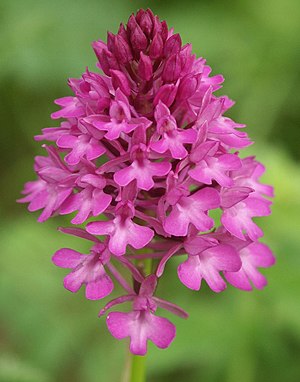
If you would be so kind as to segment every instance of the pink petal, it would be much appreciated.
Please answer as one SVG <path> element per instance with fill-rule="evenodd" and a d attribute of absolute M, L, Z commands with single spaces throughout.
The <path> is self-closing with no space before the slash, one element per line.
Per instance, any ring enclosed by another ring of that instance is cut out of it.
<path fill-rule="evenodd" d="M 121 133 L 123 132 L 125 133 L 129 133 L 135 129 L 138 125 L 134 124 L 130 124 L 125 122 L 120 123 L 112 122 L 106 125 L 108 132 L 105 135 L 106 138 L 110 140 L 114 140 L 119 138 Z"/>
<path fill-rule="evenodd" d="M 135 177 L 136 172 L 134 167 L 132 165 L 130 166 L 125 168 L 117 171 L 114 175 L 114 180 L 118 185 L 123 187 L 128 185 Z"/>
<path fill-rule="evenodd" d="M 185 249 L 189 255 L 197 255 L 207 249 L 218 244 L 218 243 L 217 239 L 200 236 L 194 237 L 196 238 L 186 240 L 184 246 Z"/>
<path fill-rule="evenodd" d="M 243 200 L 246 199 L 253 190 L 251 188 L 247 187 L 233 187 L 231 188 L 222 188 L 220 195 L 221 197 L 221 207 L 225 208 L 229 208 L 233 206 Z"/>
<path fill-rule="evenodd" d="M 114 287 L 113 283 L 111 279 L 108 275 L 104 274 L 100 278 L 95 280 L 95 281 L 88 282 L 86 286 L 86 298 L 92 300 L 96 300 L 101 299 L 107 296 L 113 291 Z"/>
<path fill-rule="evenodd" d="M 92 212 L 93 216 L 97 216 L 104 212 L 110 204 L 112 200 L 112 197 L 101 190 L 97 189 L 96 188 L 93 192 L 93 203 Z"/>
<path fill-rule="evenodd" d="M 150 145 L 151 149 L 155 151 L 156 152 L 160 153 L 164 153 L 168 150 L 169 146 L 169 144 L 167 140 L 165 139 L 160 139 L 159 141 L 153 142 Z"/>
<path fill-rule="evenodd" d="M 62 109 L 58 111 L 51 114 L 51 119 L 65 118 L 78 117 L 83 116 L 85 112 L 83 107 L 79 101 L 76 97 L 64 97 L 59 99 L 55 100 L 55 103 L 63 107 Z"/>
<path fill-rule="evenodd" d="M 148 321 L 148 337 L 158 348 L 163 349 L 168 348 L 171 343 L 174 339 L 176 334 L 176 329 L 174 325 L 167 319 L 162 317 L 156 316 L 150 313 L 149 312 Z"/>
<path fill-rule="evenodd" d="M 163 226 L 166 232 L 172 235 L 177 236 L 186 236 L 188 231 L 188 229 L 190 222 L 189 216 L 183 211 L 182 212 L 176 204 L 172 209 L 171 213 L 166 218 L 163 224 Z"/>
<path fill-rule="evenodd" d="M 112 233 L 114 229 L 114 225 L 113 222 L 109 221 L 98 221 L 96 222 L 92 222 L 87 224 L 86 229 L 88 233 L 98 235 L 105 235 L 110 234 Z"/>
<path fill-rule="evenodd" d="M 74 268 L 80 264 L 86 257 L 86 255 L 84 255 L 74 250 L 67 248 L 62 248 L 55 253 L 52 258 L 53 263 L 57 266 L 64 268 Z"/>
<path fill-rule="evenodd" d="M 133 223 L 132 224 L 128 229 L 128 243 L 136 249 L 140 249 L 146 246 L 152 239 L 154 235 L 154 234 L 153 230 L 147 227 L 138 225 L 139 224 Z"/>
<path fill-rule="evenodd" d="M 219 244 L 219 245 L 211 247 L 207 249 L 200 254 L 200 258 L 206 259 L 214 268 L 220 271 L 238 271 L 241 267 L 242 263 L 237 251 L 232 246 L 225 244 Z"/>
<path fill-rule="evenodd" d="M 129 233 L 127 227 L 120 227 L 116 226 L 114 231 L 110 236 L 109 244 L 109 248 L 110 252 L 114 254 L 116 256 L 121 256 L 125 254 L 126 253 L 126 249 L 128 242 L 128 235 Z"/>
<path fill-rule="evenodd" d="M 195 290 L 199 290 L 201 286 L 202 276 L 200 271 L 199 270 L 200 265 L 200 261 L 198 256 L 189 256 L 187 260 L 179 265 L 177 270 L 179 279 L 184 285 L 190 289 Z"/>
<path fill-rule="evenodd" d="M 64 287 L 70 291 L 74 293 L 76 293 L 80 288 L 83 283 L 82 279 L 74 272 L 69 273 L 64 279 Z"/>
<path fill-rule="evenodd" d="M 184 146 L 182 142 L 181 143 L 178 136 L 178 139 L 170 139 L 168 143 L 169 149 L 173 158 L 176 159 L 180 159 L 180 160 L 186 157 L 188 153 Z"/>
<path fill-rule="evenodd" d="M 197 207 L 202 209 L 204 211 L 209 211 L 207 210 L 218 208 L 220 205 L 220 197 L 218 192 L 215 188 L 206 187 L 193 194 L 191 198 L 197 203 Z"/>
<path fill-rule="evenodd" d="M 73 148 L 78 138 L 79 137 L 75 136 L 69 134 L 65 134 L 58 138 L 58 139 L 56 142 L 58 147 L 63 148 Z"/>

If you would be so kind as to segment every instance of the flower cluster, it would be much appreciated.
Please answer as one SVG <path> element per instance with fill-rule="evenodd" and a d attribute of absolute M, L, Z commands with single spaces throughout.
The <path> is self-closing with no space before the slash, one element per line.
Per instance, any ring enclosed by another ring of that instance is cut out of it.
<path fill-rule="evenodd" d="M 46 156 L 36 156 L 34 168 L 39 178 L 25 185 L 24 197 L 18 201 L 29 203 L 29 211 L 43 210 L 38 220 L 42 222 L 55 215 L 73 213 L 71 223 L 79 226 L 94 217 L 85 227 L 60 228 L 64 232 L 88 240 L 91 244 L 90 254 L 83 254 L 68 248 L 59 249 L 52 258 L 55 265 L 72 270 L 64 279 L 64 287 L 75 293 L 85 284 L 86 298 L 94 300 L 106 297 L 113 291 L 115 283 L 119 283 L 125 291 L 124 295 L 111 301 L 100 312 L 100 316 L 117 304 L 132 302 L 131 312 L 110 312 L 107 317 L 107 326 L 112 335 L 118 339 L 130 337 L 130 351 L 141 356 L 146 353 L 148 339 L 160 348 L 167 348 L 175 336 L 175 327 L 168 319 L 156 315 L 157 308 L 163 308 L 185 318 L 187 314 L 179 306 L 155 296 L 157 282 L 163 275 L 167 261 L 175 256 L 184 256 L 177 270 L 179 279 L 188 288 L 199 291 L 203 279 L 214 292 L 222 292 L 226 287 L 226 281 L 239 289 L 263 288 L 267 281 L 257 268 L 271 266 L 275 260 L 269 248 L 257 240 L 264 234 L 251 218 L 269 215 L 271 202 L 267 197 L 273 197 L 273 188 L 258 182 L 265 169 L 254 157 L 240 158 L 238 150 L 252 144 L 242 126 L 223 114 L 234 104 L 227 96 L 217 96 L 213 93 L 220 88 L 223 81 L 222 75 L 210 76 L 211 70 L 203 58 L 197 58 L 191 52 L 191 44 L 183 45 L 179 34 L 175 34 L 149 10 L 139 10 L 136 15 L 131 15 L 126 26 L 121 24 L 117 34 L 108 33 L 107 42 L 97 41 L 92 44 L 103 74 L 87 71 L 78 79 L 70 78 L 69 85 L 74 95 L 55 100 L 60 109 L 52 114 L 53 119 L 63 119 L 59 127 L 44 128 L 36 141 L 49 140 L 53 145 L 44 145 Z M 209 211 L 220 210 L 220 222 L 214 221 Z M 148 273 L 142 265 L 152 260 L 152 268 Z M 131 274 L 134 282 L 132 287 L 123 272 Z"/>

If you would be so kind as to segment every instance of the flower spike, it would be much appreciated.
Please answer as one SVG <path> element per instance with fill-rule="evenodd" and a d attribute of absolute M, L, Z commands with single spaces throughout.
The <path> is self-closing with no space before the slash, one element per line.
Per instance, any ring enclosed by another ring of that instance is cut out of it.
<path fill-rule="evenodd" d="M 197 292 L 205 281 L 213 292 L 219 293 L 225 290 L 228 284 L 243 290 L 262 289 L 268 282 L 258 269 L 273 266 L 275 259 L 270 249 L 257 240 L 263 236 L 263 230 L 251 219 L 270 215 L 274 188 L 259 181 L 266 168 L 252 156 L 243 158 L 238 151 L 252 144 L 243 126 L 225 115 L 235 103 L 226 96 L 215 95 L 225 81 L 222 75 L 211 75 L 212 70 L 203 58 L 197 58 L 192 52 L 191 44 L 183 45 L 180 35 L 171 29 L 150 10 L 141 10 L 130 16 L 127 24 L 121 24 L 116 34 L 107 33 L 107 42 L 95 41 L 92 45 L 97 59 L 95 72 L 87 69 L 80 78 L 69 78 L 69 85 L 74 95 L 55 100 L 58 109 L 51 114 L 53 120 L 62 119 L 58 127 L 48 127 L 35 137 L 35 141 L 49 141 L 50 145 L 43 145 L 45 156 L 36 156 L 34 167 L 37 179 L 26 183 L 19 202 L 28 204 L 28 211 L 42 211 L 38 221 L 43 222 L 56 215 L 69 215 L 71 227 L 58 229 L 62 232 L 83 239 L 89 244 L 89 255 L 70 248 L 58 249 L 52 259 L 54 265 L 71 270 L 64 280 L 64 287 L 74 293 L 83 286 L 88 300 L 99 300 L 117 291 L 116 284 L 122 287 L 124 294 L 116 296 L 99 311 L 100 318 L 109 311 L 106 321 L 109 332 L 117 339 L 129 337 L 131 353 L 145 356 L 149 339 L 160 349 L 167 348 L 175 338 L 176 328 L 167 318 L 159 316 L 158 308 L 166 310 L 182 318 L 187 318 L 188 314 L 174 303 L 164 300 L 156 289 L 160 279 L 173 270 L 165 265 L 179 256 L 184 256 L 178 263 L 177 274 L 181 284 Z M 130 303 L 131 309 L 125 312 L 110 310 L 123 303 Z M 216 218 L 215 209 L 219 210 L 220 219 Z"/>

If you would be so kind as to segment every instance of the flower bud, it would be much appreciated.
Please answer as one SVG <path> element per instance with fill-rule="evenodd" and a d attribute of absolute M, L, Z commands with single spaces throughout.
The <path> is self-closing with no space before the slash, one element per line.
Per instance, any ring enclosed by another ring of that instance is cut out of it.
<path fill-rule="evenodd" d="M 146 36 L 150 36 L 152 32 L 153 26 L 153 13 L 148 9 L 147 11 L 141 10 L 137 12 L 136 19 L 142 30 L 146 35 Z"/>
<path fill-rule="evenodd" d="M 115 49 L 115 35 L 113 33 L 109 32 L 107 34 L 107 47 L 110 52 L 114 53 Z"/>
<path fill-rule="evenodd" d="M 195 92 L 197 88 L 198 82 L 196 76 L 192 76 L 194 77 L 187 77 L 183 79 L 179 86 L 177 94 L 178 99 L 182 100 L 190 98 Z"/>
<path fill-rule="evenodd" d="M 118 60 L 123 64 L 124 64 L 132 60 L 133 56 L 132 55 L 131 50 L 127 41 L 119 34 L 115 36 L 115 54 Z"/>
<path fill-rule="evenodd" d="M 147 48 L 148 42 L 148 41 L 145 35 L 140 27 L 137 23 L 133 15 L 129 18 L 128 27 L 130 31 L 130 39 L 133 49 L 137 51 L 145 50 Z"/>
<path fill-rule="evenodd" d="M 167 59 L 163 72 L 162 77 L 164 81 L 171 82 L 175 81 L 179 78 L 181 71 L 181 60 L 179 55 L 178 54 L 174 54 Z"/>
<path fill-rule="evenodd" d="M 110 70 L 113 69 L 119 69 L 119 65 L 114 55 L 109 51 L 105 49 L 104 48 L 98 58 L 101 68 L 106 75 L 110 75 Z"/>
<path fill-rule="evenodd" d="M 163 48 L 163 41 L 161 35 L 157 33 L 154 37 L 150 45 L 149 51 L 149 55 L 151 59 L 155 59 L 159 58 L 162 54 Z"/>
<path fill-rule="evenodd" d="M 179 54 L 181 61 L 181 74 L 189 73 L 191 70 L 195 60 L 195 55 L 192 55 L 191 52 L 191 44 L 186 44 L 182 49 Z"/>
<path fill-rule="evenodd" d="M 162 21 L 161 24 L 161 36 L 164 42 L 165 41 L 166 41 L 168 36 L 169 30 L 168 32 L 168 27 L 166 21 Z"/>
<path fill-rule="evenodd" d="M 154 37 L 156 33 L 160 34 L 163 41 L 166 41 L 168 36 L 168 27 L 165 21 L 160 22 L 159 18 L 156 15 L 154 18 L 153 35 Z"/>
<path fill-rule="evenodd" d="M 118 35 L 122 36 L 126 41 L 127 39 L 127 33 L 123 23 L 120 23 L 119 29 L 118 31 Z"/>
<path fill-rule="evenodd" d="M 146 55 L 142 52 L 140 54 L 140 59 L 138 67 L 138 73 L 140 77 L 144 80 L 149 81 L 152 76 L 153 72 L 151 59 Z"/>
<path fill-rule="evenodd" d="M 178 53 L 180 51 L 182 42 L 179 34 L 174 34 L 176 35 L 172 35 L 166 42 L 164 49 L 164 55 L 167 56 Z"/>
<path fill-rule="evenodd" d="M 160 101 L 164 103 L 167 107 L 170 107 L 172 104 L 175 98 L 177 90 L 177 88 L 175 85 L 171 84 L 168 84 L 164 85 L 160 88 L 155 97 L 153 103 L 155 107 L 159 102 Z"/>
<path fill-rule="evenodd" d="M 111 69 L 110 74 L 112 78 L 112 82 L 115 89 L 120 88 L 123 93 L 127 96 L 128 96 L 131 94 L 131 90 L 129 82 L 127 78 L 124 73 L 118 70 L 112 70 Z"/>
<path fill-rule="evenodd" d="M 99 40 L 100 41 L 96 41 L 92 42 L 92 47 L 98 59 L 99 61 L 100 59 L 101 54 L 102 56 L 102 51 L 107 49 L 107 46 L 103 41 Z"/>

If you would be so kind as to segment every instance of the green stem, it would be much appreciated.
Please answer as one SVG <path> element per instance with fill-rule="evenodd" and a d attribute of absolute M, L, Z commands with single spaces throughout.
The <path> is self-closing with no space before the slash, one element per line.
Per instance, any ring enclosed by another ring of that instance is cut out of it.
<path fill-rule="evenodd" d="M 131 355 L 131 369 L 130 382 L 145 382 L 146 380 L 146 361 L 146 356 Z"/>
<path fill-rule="evenodd" d="M 144 260 L 144 272 L 146 276 L 150 275 L 152 271 L 152 259 L 150 258 L 148 258 Z"/>

